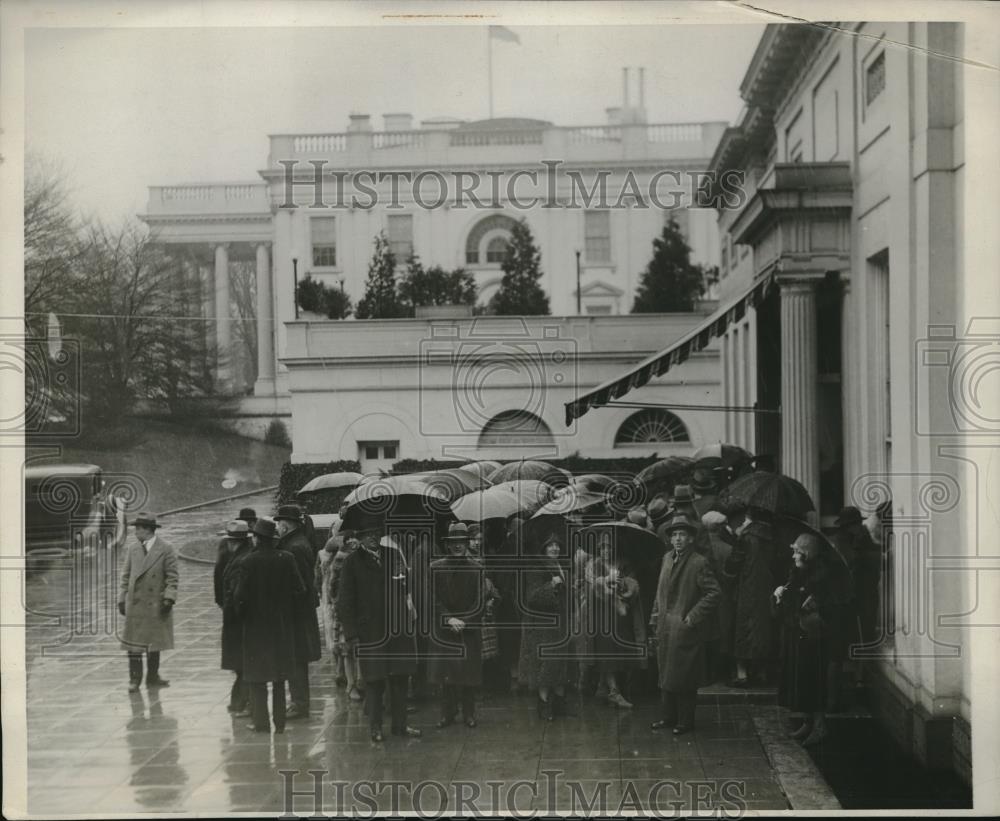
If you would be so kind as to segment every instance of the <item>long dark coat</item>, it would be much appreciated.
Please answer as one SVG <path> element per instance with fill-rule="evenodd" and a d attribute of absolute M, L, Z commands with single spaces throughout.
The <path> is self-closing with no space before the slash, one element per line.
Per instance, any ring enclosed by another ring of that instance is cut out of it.
<path fill-rule="evenodd" d="M 157 536 L 148 554 L 137 539 L 127 549 L 120 579 L 119 603 L 124 603 L 126 608 L 125 623 L 120 637 L 123 649 L 134 652 L 171 650 L 174 644 L 172 610 L 165 614 L 161 611 L 164 600 L 177 601 L 179 575 L 176 554 L 170 543 Z"/>
<path fill-rule="evenodd" d="M 733 580 L 735 597 L 734 635 L 732 653 L 735 658 L 743 660 L 761 660 L 773 658 L 775 641 L 771 598 L 780 581 L 773 576 L 776 548 L 770 526 L 762 522 L 751 522 L 736 540 L 726 566 L 726 574 Z"/>
<path fill-rule="evenodd" d="M 718 532 L 709 532 L 707 530 L 709 545 L 709 552 L 707 556 L 721 588 L 721 595 L 715 618 L 716 630 L 711 639 L 718 642 L 718 651 L 731 656 L 734 641 L 735 603 L 735 578 L 726 574 L 726 566 L 732 552 L 732 544 Z"/>
<path fill-rule="evenodd" d="M 434 606 L 429 645 L 428 674 L 430 681 L 441 684 L 479 687 L 482 683 L 482 623 L 486 605 L 486 579 L 483 565 L 473 558 L 452 556 L 433 561 L 429 569 L 429 583 Z M 465 628 L 457 635 L 447 624 L 447 619 L 453 617 L 465 622 Z"/>
<path fill-rule="evenodd" d="M 236 584 L 239 577 L 238 570 L 244 558 L 252 551 L 252 539 L 226 539 L 220 544 L 214 575 L 215 579 L 216 603 L 222 610 L 221 654 L 221 668 L 234 671 L 242 671 L 243 659 L 243 624 L 237 612 L 236 599 Z"/>
<path fill-rule="evenodd" d="M 297 659 L 300 663 L 318 661 L 322 656 L 322 646 L 317 611 L 320 601 L 315 584 L 315 554 L 311 543 L 303 528 L 297 526 L 278 540 L 277 547 L 291 554 L 295 560 L 299 574 L 304 584 L 304 594 L 296 604 L 296 626 L 295 635 Z"/>
<path fill-rule="evenodd" d="M 295 650 L 296 604 L 305 594 L 305 586 L 291 553 L 268 546 L 255 548 L 241 560 L 234 572 L 236 576 L 235 589 L 236 612 L 243 624 L 243 679 L 250 683 L 285 681 L 293 674 L 296 664 Z"/>
<path fill-rule="evenodd" d="M 715 611 L 721 597 L 721 590 L 707 558 L 696 551 L 692 546 L 678 559 L 676 549 L 669 552 L 663 557 L 651 622 L 655 636 L 660 689 L 672 692 L 681 692 L 695 690 L 702 685 L 705 674 L 705 646 L 712 634 Z"/>
<path fill-rule="evenodd" d="M 358 656 L 362 675 L 366 682 L 382 680 L 391 675 L 411 675 L 417 672 L 417 651 L 415 637 L 415 614 L 409 596 L 409 571 L 402 553 L 392 548 L 381 548 L 377 558 L 368 549 L 358 548 L 346 558 L 341 572 L 337 602 L 337 614 L 343 628 L 345 639 L 358 639 Z"/>
<path fill-rule="evenodd" d="M 572 654 L 571 596 L 571 579 L 567 567 L 556 561 L 548 561 L 523 572 L 520 585 L 523 617 L 523 626 L 519 664 L 519 678 L 530 688 L 559 686 L 566 683 L 569 673 L 569 658 Z M 552 586 L 552 578 L 561 574 L 566 581 L 557 587 Z"/>
<path fill-rule="evenodd" d="M 838 633 L 844 612 L 849 609 L 845 566 L 842 579 L 838 572 L 841 568 L 827 562 L 816 562 L 813 566 L 803 569 L 793 568 L 780 603 L 777 607 L 781 620 L 781 676 L 778 692 L 778 703 L 795 711 L 808 712 L 824 711 L 827 703 L 827 667 L 835 647 L 841 639 Z"/>
<path fill-rule="evenodd" d="M 861 522 L 839 530 L 832 539 L 834 545 L 844 559 L 851 574 L 852 582 L 854 611 L 860 626 L 860 638 L 867 643 L 876 640 L 877 621 L 879 602 L 879 590 L 882 567 L 881 551 L 872 539 L 867 528 Z"/>

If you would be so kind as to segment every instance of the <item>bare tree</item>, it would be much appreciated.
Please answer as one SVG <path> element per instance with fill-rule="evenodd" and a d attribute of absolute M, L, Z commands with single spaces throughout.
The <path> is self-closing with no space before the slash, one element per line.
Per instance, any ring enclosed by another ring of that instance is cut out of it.
<path fill-rule="evenodd" d="M 29 335 L 40 335 L 45 327 L 47 313 L 63 310 L 72 283 L 73 271 L 82 251 L 79 234 L 81 222 L 73 212 L 69 202 L 66 183 L 57 166 L 36 156 L 29 156 L 25 168 L 24 217 L 24 304 L 26 331 Z"/>

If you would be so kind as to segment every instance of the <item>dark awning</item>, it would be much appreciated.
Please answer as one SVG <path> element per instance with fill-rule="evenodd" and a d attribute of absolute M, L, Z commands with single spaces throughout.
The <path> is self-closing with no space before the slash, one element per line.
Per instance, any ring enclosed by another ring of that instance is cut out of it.
<path fill-rule="evenodd" d="M 722 335 L 730 323 L 741 320 L 748 307 L 756 306 L 766 297 L 775 280 L 773 271 L 749 286 L 742 293 L 719 308 L 699 326 L 663 350 L 648 358 L 621 376 L 607 382 L 565 404 L 567 426 L 591 409 L 603 406 L 648 383 L 651 378 L 665 374 L 671 368 L 686 361 L 691 354 L 707 347 L 714 338 Z"/>

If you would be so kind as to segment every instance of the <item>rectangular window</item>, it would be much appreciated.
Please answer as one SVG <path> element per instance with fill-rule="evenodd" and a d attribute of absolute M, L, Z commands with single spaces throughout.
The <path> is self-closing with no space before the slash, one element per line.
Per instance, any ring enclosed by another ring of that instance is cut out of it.
<path fill-rule="evenodd" d="M 611 244 L 610 211 L 605 210 L 601 211 L 585 211 L 585 258 L 588 263 L 609 263 L 611 259 Z"/>
<path fill-rule="evenodd" d="M 336 252 L 336 217 L 315 217 L 310 220 L 310 233 L 312 249 L 312 266 L 317 267 L 335 267 L 337 263 Z"/>
<path fill-rule="evenodd" d="M 883 49 L 869 64 L 866 71 L 865 82 L 865 95 L 866 105 L 871 105 L 874 100 L 880 95 L 885 88 L 886 79 L 885 53 Z"/>
<path fill-rule="evenodd" d="M 404 264 L 413 252 L 413 216 L 409 214 L 401 214 L 399 215 L 389 215 L 388 220 L 388 237 L 391 250 L 395 256 L 397 263 Z"/>

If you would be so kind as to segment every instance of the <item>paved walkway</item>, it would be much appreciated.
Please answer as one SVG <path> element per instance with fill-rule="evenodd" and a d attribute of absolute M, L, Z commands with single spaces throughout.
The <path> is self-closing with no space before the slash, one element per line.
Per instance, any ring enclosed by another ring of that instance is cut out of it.
<path fill-rule="evenodd" d="M 777 708 L 725 702 L 710 695 L 698 708 L 698 731 L 679 738 L 648 730 L 657 710 L 651 703 L 623 712 L 588 699 L 575 704 L 581 715 L 546 724 L 537 719 L 532 698 L 514 695 L 485 698 L 476 731 L 460 725 L 438 731 L 434 704 L 425 704 L 410 720 L 424 731 L 424 738 L 371 744 L 362 709 L 333 684 L 329 661 L 312 666 L 314 714 L 307 722 L 290 722 L 284 735 L 255 734 L 226 712 L 231 674 L 219 669 L 219 612 L 212 599 L 211 567 L 181 560 L 180 598 L 175 609 L 176 650 L 164 654 L 162 674 L 172 682 L 170 688 L 127 694 L 127 662 L 116 641 L 116 571 L 104 557 L 91 557 L 70 573 L 47 572 L 29 579 L 27 714 L 29 738 L 29 810 L 34 813 L 283 812 L 284 770 L 299 771 L 292 782 L 297 813 L 415 809 L 457 811 L 463 795 L 481 810 L 573 810 L 580 812 L 597 795 L 594 812 L 646 808 L 666 812 L 704 808 L 788 809 L 788 793 L 820 797 L 819 805 L 837 806 L 822 799 L 823 785 L 801 760 L 784 759 L 793 770 L 776 774 L 771 765 L 783 755 Z M 174 543 L 217 530 L 230 511 L 211 508 L 166 523 L 163 535 Z M 321 804 L 316 806 L 310 769 L 322 771 Z M 396 788 L 383 782 L 408 782 Z"/>

